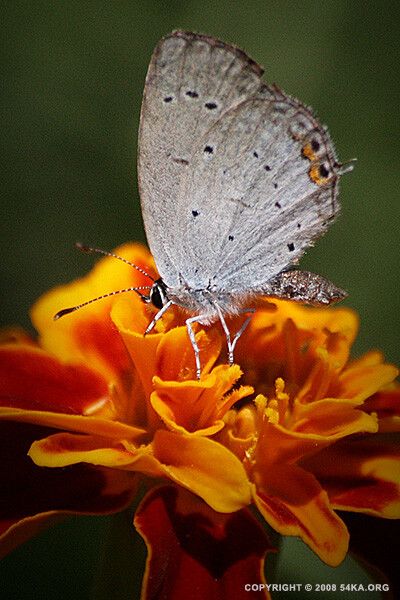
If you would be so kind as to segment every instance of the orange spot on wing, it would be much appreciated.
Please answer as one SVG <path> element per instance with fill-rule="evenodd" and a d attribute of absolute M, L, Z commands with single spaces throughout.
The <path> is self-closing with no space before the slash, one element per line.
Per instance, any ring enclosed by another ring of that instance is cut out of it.
<path fill-rule="evenodd" d="M 311 145 L 312 144 L 307 144 L 303 146 L 302 151 L 303 156 L 308 159 L 312 162 L 317 158 L 316 154 Z"/>
<path fill-rule="evenodd" d="M 328 179 L 329 178 L 325 176 L 325 177 L 321 175 L 320 168 L 320 164 L 316 161 L 311 167 L 309 173 L 310 178 L 316 183 L 316 184 L 321 185 L 325 184 Z"/>

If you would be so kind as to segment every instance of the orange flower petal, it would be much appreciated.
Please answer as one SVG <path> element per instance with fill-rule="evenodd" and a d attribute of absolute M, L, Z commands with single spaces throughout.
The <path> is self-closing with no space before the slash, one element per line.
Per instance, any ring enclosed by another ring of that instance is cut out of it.
<path fill-rule="evenodd" d="M 276 463 L 282 464 L 287 462 L 294 463 L 304 456 L 326 447 L 332 442 L 328 438 L 323 436 L 298 433 L 287 429 L 277 424 L 265 422 L 262 426 L 257 445 L 251 460 L 255 462 L 256 468 L 268 472 L 272 465 Z"/>
<path fill-rule="evenodd" d="M 243 386 L 226 396 L 241 375 L 241 369 L 236 365 L 229 367 L 225 365 L 218 365 L 210 374 L 202 375 L 200 381 L 193 380 L 177 382 L 171 381 L 164 381 L 155 375 L 153 382 L 155 392 L 151 396 L 152 405 L 169 429 L 183 432 L 187 431 L 203 435 L 212 435 L 224 427 L 223 417 L 234 403 L 252 392 L 252 388 Z"/>
<path fill-rule="evenodd" d="M 384 386 L 392 382 L 399 375 L 399 370 L 391 364 L 378 364 L 356 365 L 347 369 L 341 374 L 339 379 L 340 383 L 340 397 L 345 398 L 361 400 L 365 400 Z"/>
<path fill-rule="evenodd" d="M 177 327 L 163 336 L 157 351 L 157 368 L 156 373 L 160 378 L 166 381 L 184 381 L 190 379 L 197 380 L 196 374 L 195 355 L 186 327 Z M 214 328 L 209 330 L 207 334 L 203 328 L 196 335 L 196 342 L 199 348 L 202 371 L 202 376 L 208 373 L 218 357 L 221 349 L 221 339 L 218 330 Z"/>
<path fill-rule="evenodd" d="M 372 350 L 367 352 L 361 356 L 355 359 L 352 359 L 349 363 L 349 367 L 354 368 L 358 368 L 377 365 L 384 363 L 384 357 L 382 352 L 378 350 Z"/>
<path fill-rule="evenodd" d="M 369 441 L 343 441 L 305 459 L 302 463 L 307 469 L 313 472 L 329 495 L 332 503 L 337 509 L 354 511 L 387 518 L 400 518 L 400 450 L 398 446 Z"/>
<path fill-rule="evenodd" d="M 324 395 L 331 376 L 343 368 L 348 358 L 351 344 L 357 332 L 358 322 L 356 315 L 348 309 L 333 309 L 307 308 L 288 301 L 274 301 L 276 311 L 257 311 L 237 346 L 236 359 L 244 372 L 244 382 L 256 386 L 256 391 L 269 397 L 273 390 L 275 380 L 280 377 L 289 383 L 293 389 L 301 389 L 311 375 L 322 358 L 326 365 L 327 375 L 325 382 L 321 382 L 319 374 L 314 374 L 314 388 L 316 385 L 320 399 Z M 312 399 L 314 390 L 310 389 L 308 394 Z M 311 388 L 311 381 L 307 384 Z"/>
<path fill-rule="evenodd" d="M 224 427 L 224 422 L 220 420 L 212 422 L 208 427 L 205 423 L 204 429 L 200 429 L 199 420 L 202 416 L 195 411 L 191 412 L 191 410 L 196 403 L 204 394 L 204 382 L 198 386 L 192 381 L 184 383 L 178 386 L 172 383 L 170 386 L 164 384 L 159 378 L 155 378 L 155 385 L 162 389 L 155 392 L 151 395 L 151 403 L 154 409 L 166 425 L 169 430 L 181 433 L 192 433 L 195 435 L 213 435 Z"/>
<path fill-rule="evenodd" d="M 34 306 L 31 312 L 32 321 L 40 335 L 41 347 L 65 361 L 90 363 L 93 367 L 113 380 L 122 372 L 129 368 L 129 361 L 119 335 L 109 318 L 110 308 L 118 299 L 118 295 L 97 301 L 79 310 L 56 321 L 53 320 L 54 315 L 62 309 L 78 305 L 104 294 L 131 287 L 151 285 L 151 280 L 128 265 L 111 257 L 107 257 L 98 262 L 92 271 L 86 277 L 55 289 L 44 295 Z M 148 271 L 150 262 L 150 254 L 138 244 L 127 244 L 114 251 Z M 137 295 L 132 291 L 132 298 Z"/>
<path fill-rule="evenodd" d="M 165 470 L 156 458 L 152 455 L 150 447 L 135 447 L 131 444 L 122 443 L 114 446 L 107 445 L 107 440 L 93 436 L 82 436 L 65 433 L 58 433 L 33 443 L 28 453 L 30 457 L 38 466 L 55 468 L 84 463 L 117 469 L 121 469 L 143 473 L 151 477 L 165 477 Z"/>
<path fill-rule="evenodd" d="M 149 492 L 135 514 L 135 526 L 146 542 L 148 553 L 142 596 L 142 600 L 161 598 L 165 600 L 202 600 L 206 598 L 234 598 L 238 600 L 247 600 L 254 595 L 246 586 L 250 584 L 258 584 L 257 598 L 268 599 L 263 571 L 264 555 L 272 549 L 264 532 L 248 511 L 242 510 L 231 515 L 222 515 L 214 512 L 200 501 L 181 489 L 164 486 Z"/>
<path fill-rule="evenodd" d="M 293 323 L 297 331 L 306 333 L 309 341 L 315 337 L 321 342 L 321 334 L 324 334 L 326 339 L 331 339 L 330 335 L 340 333 L 347 341 L 348 348 L 352 344 L 356 336 L 358 328 L 358 317 L 354 312 L 347 308 L 310 308 L 294 302 L 274 300 L 275 312 L 270 309 L 257 311 L 238 344 L 242 346 L 244 350 L 256 342 L 280 336 L 289 321 Z"/>
<path fill-rule="evenodd" d="M 148 336 L 143 336 L 146 328 L 150 322 L 143 313 L 137 310 L 136 304 L 129 303 L 125 300 L 122 300 L 113 306 L 111 314 L 112 319 L 119 331 L 131 359 L 139 375 L 146 397 L 149 398 L 152 391 L 152 379 L 156 371 L 156 354 L 158 346 L 164 334 L 151 332 Z"/>
<path fill-rule="evenodd" d="M 242 464 L 232 453 L 220 444 L 208 438 L 193 436 L 185 436 L 162 430 L 157 430 L 152 444 L 155 457 L 163 464 L 164 472 L 169 478 L 198 495 L 215 510 L 222 513 L 237 511 L 250 503 L 250 494 L 248 480 Z"/>
<path fill-rule="evenodd" d="M 367 414 L 363 410 L 359 410 L 362 400 L 323 399 L 317 402 L 313 402 L 308 405 L 299 407 L 296 411 L 296 421 L 293 427 L 293 431 L 300 433 L 311 434 L 329 437 L 330 440 L 339 439 L 357 433 L 376 433 L 378 430 L 378 424 L 375 418 Z"/>
<path fill-rule="evenodd" d="M 281 464 L 271 466 L 263 481 L 262 474 L 253 489 L 253 498 L 256 505 L 266 520 L 275 530 L 284 535 L 300 536 L 323 561 L 332 566 L 338 566 L 343 560 L 347 552 L 349 537 L 346 527 L 330 506 L 327 494 L 323 490 L 313 476 L 295 465 Z"/>
<path fill-rule="evenodd" d="M 381 390 L 374 394 L 364 402 L 363 409 L 369 412 L 377 412 L 380 418 L 387 415 L 392 416 L 400 416 L 400 385 L 393 385 Z"/>
<path fill-rule="evenodd" d="M 349 308 L 339 307 L 330 308 L 318 307 L 309 307 L 292 301 L 275 299 L 267 301 L 276 307 L 275 312 L 269 307 L 264 311 L 259 309 L 256 314 L 261 323 L 254 323 L 253 327 L 258 328 L 258 326 L 264 327 L 263 323 L 279 323 L 280 327 L 290 318 L 298 328 L 311 330 L 314 329 L 318 330 L 327 329 L 333 332 L 341 331 L 347 335 L 350 342 L 354 341 L 358 328 L 358 317 L 356 313 Z"/>

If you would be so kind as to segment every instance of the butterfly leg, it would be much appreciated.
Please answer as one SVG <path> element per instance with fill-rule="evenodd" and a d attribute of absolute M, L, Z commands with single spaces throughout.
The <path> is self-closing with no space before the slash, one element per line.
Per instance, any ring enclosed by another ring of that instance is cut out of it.
<path fill-rule="evenodd" d="M 247 327 L 251 319 L 256 311 L 256 309 L 252 308 L 254 309 L 246 309 L 241 311 L 241 313 L 251 313 L 245 321 L 241 328 L 239 330 L 235 335 L 231 344 L 232 350 L 232 364 L 233 362 L 233 352 L 237 342 Z"/>
<path fill-rule="evenodd" d="M 201 364 L 199 354 L 199 348 L 196 341 L 195 334 L 193 329 L 192 324 L 196 322 L 201 322 L 202 318 L 205 318 L 200 315 L 193 317 L 186 320 L 186 324 L 190 340 L 195 354 L 195 359 L 197 379 L 200 380 L 201 372 Z"/>
<path fill-rule="evenodd" d="M 168 301 L 157 313 L 149 325 L 144 333 L 144 337 L 145 336 L 153 329 L 157 322 L 170 307 L 173 303 L 172 301 Z"/>
<path fill-rule="evenodd" d="M 246 309 L 239 312 L 244 313 L 251 313 L 234 337 L 232 341 L 229 330 L 222 312 L 220 308 L 216 303 L 214 305 L 218 313 L 219 318 L 225 333 L 227 341 L 228 351 L 228 357 L 229 365 L 233 365 L 233 355 L 234 349 L 238 340 L 248 325 L 256 309 Z"/>

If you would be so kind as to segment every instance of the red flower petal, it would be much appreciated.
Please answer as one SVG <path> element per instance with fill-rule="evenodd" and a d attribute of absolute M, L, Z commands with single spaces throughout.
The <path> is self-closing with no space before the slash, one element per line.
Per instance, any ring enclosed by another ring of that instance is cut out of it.
<path fill-rule="evenodd" d="M 269 598 L 268 592 L 246 590 L 246 584 L 265 584 L 263 570 L 265 553 L 272 550 L 264 531 L 246 509 L 229 515 L 222 515 L 213 511 L 200 501 L 188 493 L 169 486 L 163 486 L 152 491 L 145 498 L 136 513 L 135 520 L 136 527 L 144 539 L 148 548 L 148 555 L 142 600 L 180 600 L 202 600 L 206 598 L 222 600 L 249 600 L 249 598 Z"/>
<path fill-rule="evenodd" d="M 68 365 L 61 363 L 58 359 L 35 347 L 10 344 L 0 347 L 0 404 L 4 406 L 10 406 L 27 410 L 50 410 L 58 412 L 77 414 L 85 414 L 108 398 L 108 386 L 106 380 L 99 374 L 90 369 L 83 364 L 77 365 Z"/>
<path fill-rule="evenodd" d="M 32 442 L 54 432 L 42 427 L 3 421 L 0 425 L 0 474 L 2 490 L 0 497 L 0 513 L 1 517 L 0 530 L 0 556 L 4 555 L 36 533 L 68 515 L 81 514 L 107 514 L 120 511 L 131 503 L 137 487 L 136 477 L 131 473 L 112 469 L 99 468 L 81 464 L 63 469 L 49 469 L 37 467 L 27 455 L 27 451 Z"/>
<path fill-rule="evenodd" d="M 393 444 L 375 443 L 365 440 L 361 441 L 355 440 L 347 442 L 343 441 L 305 459 L 302 463 L 307 469 L 313 472 L 329 495 L 331 503 L 338 509 L 364 513 L 387 518 L 400 518 L 400 448 Z"/>
<path fill-rule="evenodd" d="M 376 393 L 365 401 L 362 409 L 369 413 L 375 413 L 379 419 L 379 432 L 389 432 L 400 431 L 400 386 L 395 383 Z"/>

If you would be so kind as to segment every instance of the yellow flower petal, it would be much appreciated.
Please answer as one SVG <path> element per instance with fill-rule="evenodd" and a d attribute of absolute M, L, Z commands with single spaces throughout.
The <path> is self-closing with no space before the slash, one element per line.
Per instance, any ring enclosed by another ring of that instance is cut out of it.
<path fill-rule="evenodd" d="M 225 513 L 239 510 L 250 503 L 250 492 L 246 473 L 240 461 L 230 452 L 220 444 L 208 438 L 178 435 L 167 431 L 159 430 L 154 437 L 153 445 L 154 455 L 163 465 L 165 473 L 174 481 L 198 495 L 216 511 Z"/>
<path fill-rule="evenodd" d="M 340 377 L 341 392 L 340 396 L 344 398 L 357 399 L 363 401 L 376 392 L 382 387 L 393 381 L 399 375 L 399 370 L 395 367 L 389 364 L 369 364 L 365 365 L 356 365 L 345 370 Z"/>
<path fill-rule="evenodd" d="M 33 443 L 28 453 L 31 458 L 38 466 L 47 467 L 63 467 L 83 462 L 107 467 L 122 468 L 131 464 L 133 460 L 133 456 L 122 447 L 117 446 L 113 447 L 108 444 L 106 438 L 97 438 L 94 436 L 88 436 L 76 434 L 62 433 L 58 433 Z"/>
<path fill-rule="evenodd" d="M 0 407 L 0 420 L 9 420 L 51 427 L 57 429 L 61 429 L 118 439 L 123 438 L 136 439 L 142 436 L 145 432 L 145 430 L 118 422 L 100 418 L 77 415 L 70 415 L 59 413 L 43 411 L 30 411 L 22 409 L 4 407 Z"/>

